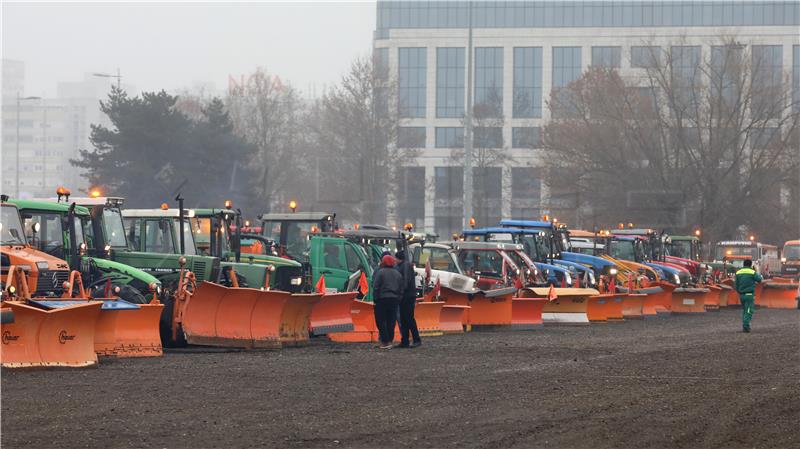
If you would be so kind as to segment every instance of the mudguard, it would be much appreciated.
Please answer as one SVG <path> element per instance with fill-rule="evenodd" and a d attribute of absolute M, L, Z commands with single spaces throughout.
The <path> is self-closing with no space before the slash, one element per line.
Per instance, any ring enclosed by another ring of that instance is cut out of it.
<path fill-rule="evenodd" d="M 46 367 L 83 367 L 95 365 L 98 359 L 94 349 L 96 321 L 103 303 L 94 301 L 73 304 L 50 310 L 46 310 L 19 302 L 3 302 L 3 308 L 10 308 L 14 316 L 14 323 L 2 323 L 2 345 L 0 345 L 0 364 L 7 368 Z"/>

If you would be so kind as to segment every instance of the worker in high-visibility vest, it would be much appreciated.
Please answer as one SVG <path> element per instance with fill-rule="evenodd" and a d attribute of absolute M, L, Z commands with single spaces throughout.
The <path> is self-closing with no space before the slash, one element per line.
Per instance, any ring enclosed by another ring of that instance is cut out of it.
<path fill-rule="evenodd" d="M 735 289 L 739 295 L 743 310 L 742 317 L 743 332 L 750 333 L 750 325 L 755 305 L 755 292 L 756 284 L 762 281 L 761 275 L 752 268 L 752 261 L 748 259 L 743 262 L 744 267 L 737 271 L 735 275 L 734 284 Z"/>

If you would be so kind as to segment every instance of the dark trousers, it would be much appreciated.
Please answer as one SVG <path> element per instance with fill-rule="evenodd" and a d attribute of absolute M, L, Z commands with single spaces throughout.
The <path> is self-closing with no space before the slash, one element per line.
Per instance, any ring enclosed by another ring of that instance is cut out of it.
<path fill-rule="evenodd" d="M 397 319 L 399 302 L 395 299 L 382 299 L 375 302 L 374 310 L 376 323 L 379 333 L 379 339 L 382 344 L 390 344 L 394 339 L 394 335 Z"/>
<path fill-rule="evenodd" d="M 411 339 L 415 342 L 419 342 L 421 341 L 414 314 L 415 310 L 416 298 L 407 298 L 400 302 L 400 319 L 401 341 L 402 344 L 409 344 L 409 340 Z"/>

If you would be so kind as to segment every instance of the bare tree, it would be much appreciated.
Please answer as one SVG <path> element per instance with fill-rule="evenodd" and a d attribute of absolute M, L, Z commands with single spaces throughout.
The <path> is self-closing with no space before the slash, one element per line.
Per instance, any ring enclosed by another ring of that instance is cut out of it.
<path fill-rule="evenodd" d="M 390 205 L 396 197 L 398 170 L 405 161 L 412 160 L 415 154 L 413 150 L 398 147 L 396 143 L 398 124 L 397 110 L 388 104 L 396 85 L 386 67 L 375 63 L 370 57 L 354 60 L 348 72 L 339 84 L 329 89 L 311 109 L 308 118 L 308 128 L 313 142 L 314 154 L 312 171 L 316 174 L 319 184 L 317 195 L 319 202 L 331 205 L 343 219 L 364 223 L 386 223 Z"/>
<path fill-rule="evenodd" d="M 731 237 L 742 226 L 759 235 L 782 239 L 797 228 L 798 180 L 797 171 L 800 167 L 797 140 L 799 115 L 797 105 L 793 105 L 790 79 L 773 48 L 742 45 L 730 37 L 712 44 L 710 54 L 701 55 L 701 47 L 679 43 L 665 50 L 647 45 L 646 68 L 624 80 L 616 70 L 593 68 L 566 88 L 566 94 L 552 95 L 549 106 L 569 112 L 555 116 L 543 131 L 550 190 L 564 196 L 575 195 L 575 210 L 590 214 L 597 224 L 609 225 L 620 219 L 682 232 L 699 225 L 711 239 Z"/>
<path fill-rule="evenodd" d="M 301 159 L 301 154 L 305 144 L 302 138 L 302 120 L 303 106 L 297 92 L 291 85 L 281 82 L 279 78 L 259 69 L 251 75 L 246 83 L 231 90 L 226 101 L 236 132 L 257 148 L 251 161 L 243 161 L 241 169 L 254 172 L 257 182 L 252 187 L 253 200 L 264 212 L 287 202 L 289 196 L 294 197 L 295 193 L 289 188 L 292 182 L 300 179 L 305 165 Z"/>

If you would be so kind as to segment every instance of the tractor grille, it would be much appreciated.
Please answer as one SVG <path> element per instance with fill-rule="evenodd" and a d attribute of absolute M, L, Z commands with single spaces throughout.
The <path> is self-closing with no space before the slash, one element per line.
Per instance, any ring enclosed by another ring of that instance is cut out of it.
<path fill-rule="evenodd" d="M 192 265 L 192 271 L 195 275 L 198 281 L 207 279 L 206 277 L 207 269 L 205 261 L 197 261 L 196 259 Z"/>
<path fill-rule="evenodd" d="M 37 288 L 33 295 L 34 297 L 55 296 L 59 296 L 64 292 L 63 283 L 69 281 L 70 272 L 67 270 L 43 270 L 39 272 L 37 280 Z"/>

